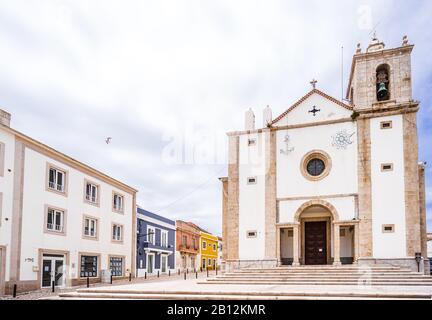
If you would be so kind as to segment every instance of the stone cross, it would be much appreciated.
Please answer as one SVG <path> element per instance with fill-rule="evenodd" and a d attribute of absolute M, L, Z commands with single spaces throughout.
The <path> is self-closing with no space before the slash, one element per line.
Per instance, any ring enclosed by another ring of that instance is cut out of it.
<path fill-rule="evenodd" d="M 320 109 L 316 109 L 316 106 L 313 106 L 312 110 L 307 111 L 310 113 L 313 113 L 313 116 L 315 116 L 317 112 L 322 111 Z"/>
<path fill-rule="evenodd" d="M 310 80 L 310 84 L 311 84 L 314 90 L 316 88 L 316 84 L 318 81 L 314 79 L 313 78 L 311 82 Z"/>

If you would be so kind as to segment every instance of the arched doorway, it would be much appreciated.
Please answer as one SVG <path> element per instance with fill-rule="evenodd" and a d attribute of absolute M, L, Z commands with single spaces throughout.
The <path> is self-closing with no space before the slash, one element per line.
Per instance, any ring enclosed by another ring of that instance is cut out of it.
<path fill-rule="evenodd" d="M 294 266 L 305 265 L 316 265 L 331 264 L 336 265 L 357 263 L 358 256 L 359 240 L 358 233 L 359 224 L 359 219 L 348 220 L 344 221 L 340 220 L 339 215 L 334 206 L 325 200 L 316 199 L 304 202 L 296 211 L 292 222 L 284 223 L 280 223 L 277 230 L 278 250 L 279 263 L 282 265 L 290 265 Z"/>
<path fill-rule="evenodd" d="M 327 202 L 322 200 L 312 200 L 303 204 L 296 212 L 294 219 L 298 226 L 299 263 L 305 265 L 323 265 L 335 263 L 339 264 L 339 258 L 335 252 L 339 244 L 334 240 L 339 240 L 339 234 L 336 235 L 335 228 L 335 222 L 339 221 L 339 216 L 334 206 Z"/>

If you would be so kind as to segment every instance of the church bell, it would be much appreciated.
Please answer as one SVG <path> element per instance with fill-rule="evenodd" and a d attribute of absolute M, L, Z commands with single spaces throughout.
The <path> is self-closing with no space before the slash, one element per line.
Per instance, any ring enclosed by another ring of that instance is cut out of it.
<path fill-rule="evenodd" d="M 379 99 L 386 98 L 388 94 L 388 91 L 384 82 L 380 82 L 378 86 L 377 95 Z"/>

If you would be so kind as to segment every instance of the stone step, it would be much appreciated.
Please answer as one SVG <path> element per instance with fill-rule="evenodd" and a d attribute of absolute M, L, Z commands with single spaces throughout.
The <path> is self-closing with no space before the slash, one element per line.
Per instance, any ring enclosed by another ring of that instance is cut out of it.
<path fill-rule="evenodd" d="M 300 280 L 296 279 L 290 280 L 247 280 L 221 280 L 208 280 L 204 282 L 198 282 L 198 284 L 223 284 L 246 285 L 262 284 L 265 285 L 353 285 L 366 284 L 376 286 L 432 286 L 432 282 L 414 281 L 401 281 L 400 279 L 389 281 L 377 280 L 371 279 L 373 280 L 356 281 L 358 280 L 344 280 L 340 281 L 332 280 Z"/>
<path fill-rule="evenodd" d="M 397 266 L 381 264 L 367 265 L 363 265 L 345 264 L 339 265 L 327 264 L 325 265 L 302 265 L 298 266 L 286 265 L 281 265 L 276 267 L 258 266 L 243 267 L 243 269 L 285 269 L 289 268 L 306 269 L 312 269 L 327 268 L 331 269 L 336 268 L 342 269 L 357 268 L 362 268 L 366 267 L 371 268 L 384 268 L 388 269 L 409 268 L 406 266 Z"/>
<path fill-rule="evenodd" d="M 302 276 L 321 277 L 344 276 L 363 276 L 367 275 L 376 276 L 382 276 L 405 277 L 431 277 L 420 273 L 389 273 L 371 273 L 367 272 L 363 273 L 345 273 L 341 272 L 337 273 L 282 273 L 225 273 L 217 277 L 225 276 L 223 277 L 229 277 L 233 276 L 238 277 L 249 277 L 260 276 L 265 277 L 282 276 L 293 277 Z"/>
<path fill-rule="evenodd" d="M 431 299 L 431 294 L 417 293 L 406 293 L 394 292 L 378 293 L 356 292 L 305 292 L 301 291 L 293 292 L 269 292 L 253 291 L 247 292 L 233 291 L 205 292 L 183 291 L 173 291 L 169 292 L 165 291 L 99 291 L 63 293 L 56 297 L 50 297 L 46 299 L 62 299 L 66 300 L 81 299 L 148 299 L 203 300 L 280 300 L 310 299 L 312 300 L 319 299 L 337 299 L 335 300 L 349 299 Z"/>
<path fill-rule="evenodd" d="M 290 279 L 284 278 L 277 278 L 271 279 L 257 278 L 253 279 L 249 278 L 248 279 L 240 278 L 215 278 L 213 279 L 209 279 L 206 281 L 213 282 L 223 282 L 227 281 L 234 282 L 246 282 L 250 281 L 257 282 L 308 282 L 323 282 L 353 282 L 366 281 L 387 283 L 391 283 L 395 282 L 402 283 L 408 282 L 415 283 L 421 283 L 427 285 L 432 285 L 432 280 L 419 279 L 387 278 L 333 278 L 329 279 L 323 278 L 318 279 L 304 278 L 294 278 Z"/>
<path fill-rule="evenodd" d="M 408 268 L 341 268 L 334 267 L 330 268 L 284 268 L 262 269 L 244 269 L 232 271 L 238 273 L 261 272 L 319 272 L 362 272 L 366 271 L 371 272 L 414 272 Z"/>
<path fill-rule="evenodd" d="M 260 276 L 252 277 L 231 277 L 217 277 L 213 279 L 220 280 L 232 280 L 230 281 L 239 280 L 245 280 L 243 281 L 252 280 L 260 280 L 258 279 L 265 280 L 273 281 L 280 280 L 299 280 L 303 279 L 314 280 L 356 280 L 360 279 L 387 280 L 392 280 L 417 281 L 432 282 L 432 279 L 428 278 L 418 277 L 399 277 L 381 276 L 377 277 L 371 276 L 355 276 L 349 277 L 345 276 L 311 277 L 258 277 Z"/>

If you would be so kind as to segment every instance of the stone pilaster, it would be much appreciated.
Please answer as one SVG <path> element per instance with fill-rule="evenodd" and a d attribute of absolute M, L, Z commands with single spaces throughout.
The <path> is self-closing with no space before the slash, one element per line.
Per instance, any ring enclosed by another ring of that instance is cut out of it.
<path fill-rule="evenodd" d="M 336 223 L 333 226 L 333 265 L 337 266 L 340 265 L 341 265 L 340 256 L 340 225 Z"/>
<path fill-rule="evenodd" d="M 228 191 L 227 200 L 226 232 L 226 236 L 224 235 L 225 246 L 226 250 L 226 260 L 234 260 L 239 258 L 239 136 L 229 136 L 229 148 L 228 178 L 227 187 Z"/>
<path fill-rule="evenodd" d="M 419 183 L 419 207 L 420 213 L 421 235 L 421 249 L 422 255 L 423 257 L 427 257 L 427 234 L 426 211 L 426 203 L 425 180 L 425 169 L 423 165 L 419 165 L 418 167 Z"/>
<path fill-rule="evenodd" d="M 228 178 L 224 177 L 219 179 L 222 183 L 222 261 L 226 261 L 227 257 L 226 242 L 225 238 L 226 240 L 228 237 Z"/>
<path fill-rule="evenodd" d="M 15 142 L 14 177 L 12 213 L 12 223 L 10 253 L 10 279 L 9 284 L 20 281 L 21 244 L 22 226 L 23 194 L 24 172 L 25 144 L 20 140 L 16 139 Z"/>
<path fill-rule="evenodd" d="M 298 266 L 300 265 L 299 256 L 299 245 L 300 241 L 299 236 L 299 229 L 300 225 L 298 224 L 297 224 L 293 226 L 293 261 L 292 266 Z"/>
<path fill-rule="evenodd" d="M 371 150 L 370 127 L 370 119 L 364 118 L 359 118 L 357 121 L 358 155 L 358 206 L 359 226 L 358 230 L 359 244 L 359 257 L 372 257 L 372 238 L 372 210 L 371 187 Z"/>
<path fill-rule="evenodd" d="M 359 225 L 356 223 L 354 226 L 354 253 L 353 258 L 354 256 L 353 262 L 356 263 L 357 263 L 359 256 Z"/>
<path fill-rule="evenodd" d="M 404 158 L 404 170 L 405 192 L 405 208 L 406 230 L 406 255 L 413 258 L 416 252 L 421 252 L 421 230 L 420 225 L 421 221 L 420 217 L 419 198 L 419 184 L 418 161 L 418 143 L 417 136 L 416 113 L 407 113 L 403 115 L 403 136 Z"/>
<path fill-rule="evenodd" d="M 263 134 L 265 134 L 265 203 L 265 259 L 277 259 L 277 253 L 276 246 L 277 242 L 276 217 L 277 212 L 276 193 L 276 131 L 269 130 Z"/>

